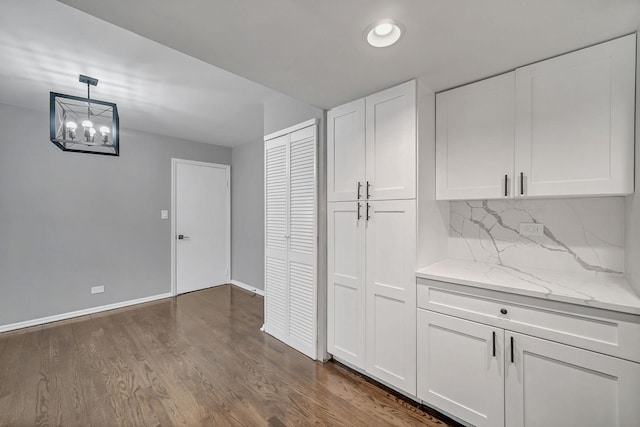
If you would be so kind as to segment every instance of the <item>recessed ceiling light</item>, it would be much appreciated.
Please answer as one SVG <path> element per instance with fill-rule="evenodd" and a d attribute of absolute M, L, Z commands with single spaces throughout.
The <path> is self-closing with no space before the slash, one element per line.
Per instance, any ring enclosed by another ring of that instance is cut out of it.
<path fill-rule="evenodd" d="M 386 19 L 369 26 L 365 31 L 365 38 L 370 45 L 374 47 L 387 47 L 392 45 L 400 39 L 403 33 L 403 28 L 400 23 L 390 19 Z"/>

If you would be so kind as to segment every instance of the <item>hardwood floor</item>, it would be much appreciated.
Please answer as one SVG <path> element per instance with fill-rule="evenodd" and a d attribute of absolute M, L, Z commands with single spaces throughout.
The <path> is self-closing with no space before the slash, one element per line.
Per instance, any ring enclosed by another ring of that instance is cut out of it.
<path fill-rule="evenodd" d="M 258 330 L 262 323 L 262 298 L 230 285 L 226 285 L 173 298 L 23 330 L 0 334 L 0 426 L 30 426 L 203 425 L 238 426 L 353 425 L 371 426 L 408 425 L 444 426 L 445 424 L 337 364 L 315 362 Z"/>

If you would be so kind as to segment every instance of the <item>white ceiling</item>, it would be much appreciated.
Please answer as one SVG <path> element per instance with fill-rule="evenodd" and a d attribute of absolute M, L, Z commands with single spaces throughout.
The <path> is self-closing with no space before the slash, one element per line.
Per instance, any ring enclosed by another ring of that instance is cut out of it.
<path fill-rule="evenodd" d="M 436 91 L 505 71 L 528 63 L 635 31 L 640 24 L 640 0 L 271 0 L 135 0 L 60 0 L 115 24 L 261 84 L 317 106 L 328 108 L 421 75 Z M 393 17 L 406 25 L 406 34 L 395 47 L 374 50 L 363 42 L 363 30 L 377 19 Z"/>
<path fill-rule="evenodd" d="M 263 138 L 263 101 L 278 95 L 274 91 L 77 10 L 53 0 L 2 0 L 0 18 L 0 103 L 44 111 L 49 111 L 49 91 L 86 96 L 86 86 L 78 83 L 78 74 L 84 74 L 100 79 L 97 88 L 92 88 L 92 98 L 117 103 L 123 127 L 186 139 L 227 146 L 232 146 Z"/>

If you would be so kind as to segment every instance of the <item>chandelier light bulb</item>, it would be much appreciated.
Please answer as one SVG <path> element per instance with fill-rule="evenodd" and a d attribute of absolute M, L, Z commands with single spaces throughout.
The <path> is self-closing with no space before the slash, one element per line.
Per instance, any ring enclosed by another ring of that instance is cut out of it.
<path fill-rule="evenodd" d="M 85 120 L 82 122 L 82 126 L 86 129 L 89 128 L 93 128 L 93 123 L 89 120 Z"/>
<path fill-rule="evenodd" d="M 72 140 L 74 140 L 76 136 L 77 123 L 76 125 L 76 123 L 72 121 L 68 121 L 65 125 L 66 129 L 68 133 L 68 138 Z"/>
<path fill-rule="evenodd" d="M 101 126 L 100 129 L 100 131 L 102 135 L 102 141 L 103 143 L 107 143 L 108 142 L 110 130 L 109 129 L 107 126 Z"/>

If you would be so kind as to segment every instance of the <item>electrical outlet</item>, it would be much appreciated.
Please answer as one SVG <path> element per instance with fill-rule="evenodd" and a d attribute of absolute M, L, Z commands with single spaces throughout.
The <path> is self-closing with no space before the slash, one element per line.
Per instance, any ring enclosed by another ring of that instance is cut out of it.
<path fill-rule="evenodd" d="M 165 220 L 169 218 L 169 215 L 168 210 L 161 210 L 161 219 Z"/>
<path fill-rule="evenodd" d="M 91 288 L 91 292 L 92 294 L 103 293 L 104 291 L 104 286 L 96 286 Z"/>
<path fill-rule="evenodd" d="M 523 236 L 544 236 L 544 225 L 539 223 L 520 223 L 520 234 Z"/>

